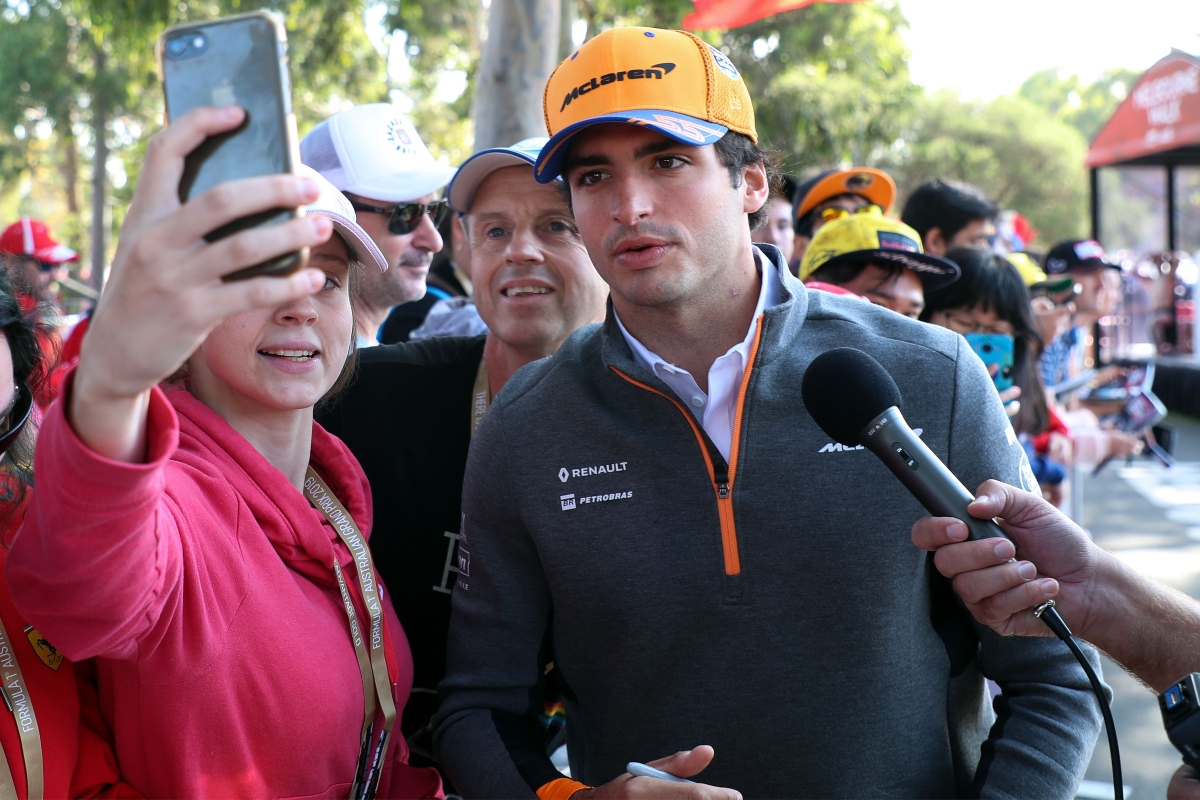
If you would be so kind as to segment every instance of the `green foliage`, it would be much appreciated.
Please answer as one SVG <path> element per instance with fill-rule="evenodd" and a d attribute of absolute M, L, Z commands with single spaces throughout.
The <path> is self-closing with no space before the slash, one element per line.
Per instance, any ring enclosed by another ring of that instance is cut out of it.
<path fill-rule="evenodd" d="M 907 23 L 895 4 L 858 3 L 846 5 L 819 4 L 783 14 L 722 34 L 720 46 L 741 70 L 755 104 L 757 126 L 761 139 L 786 154 L 789 171 L 800 174 L 837 164 L 873 164 L 903 131 L 919 91 L 910 81 L 907 66 L 908 52 L 899 34 Z"/>
<path fill-rule="evenodd" d="M 384 21 L 385 26 L 405 36 L 405 51 L 411 70 L 404 92 L 415 103 L 411 115 L 417 128 L 435 156 L 446 155 L 452 163 L 459 163 L 472 153 L 473 128 L 471 118 L 476 74 L 486 31 L 486 17 L 480 0 L 427 0 L 423 2 L 407 2 L 388 0 L 389 12 Z M 458 73 L 465 77 L 466 90 L 450 103 L 438 101 L 438 89 L 448 73 Z"/>
<path fill-rule="evenodd" d="M 1079 130 L 1085 139 L 1091 141 L 1115 111 L 1141 74 L 1125 69 L 1110 69 L 1093 83 L 1084 85 L 1077 75 L 1063 76 L 1057 69 L 1047 69 L 1030 76 L 1017 91 L 1019 96 L 1046 110 L 1057 119 Z"/>
<path fill-rule="evenodd" d="M 1018 96 L 1005 96 L 986 104 L 965 102 L 949 94 L 940 93 L 919 102 L 913 124 L 887 161 L 880 164 L 896 178 L 902 200 L 919 184 L 934 177 L 959 179 L 979 186 L 1004 207 L 1019 210 L 1039 230 L 1041 242 L 1047 244 L 1085 232 L 1087 187 L 1083 161 L 1086 145 L 1078 130 L 1051 117 L 1036 105 Z"/>

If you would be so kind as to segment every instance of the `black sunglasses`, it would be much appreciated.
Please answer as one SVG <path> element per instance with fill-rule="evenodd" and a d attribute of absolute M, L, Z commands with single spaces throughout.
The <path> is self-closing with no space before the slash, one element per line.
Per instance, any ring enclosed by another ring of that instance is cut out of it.
<path fill-rule="evenodd" d="M 411 233 L 419 226 L 423 214 L 428 213 L 435 228 L 439 227 L 443 221 L 449 206 L 447 200 L 443 199 L 428 204 L 418 203 L 404 203 L 388 208 L 370 205 L 351 200 L 352 208 L 356 211 L 388 215 L 387 231 L 393 235 L 406 235 Z"/>
<path fill-rule="evenodd" d="M 0 456 L 4 453 L 20 434 L 30 418 L 33 406 L 33 396 L 28 386 L 22 383 L 15 386 L 17 396 L 12 409 L 0 422 L 4 423 L 3 432 L 0 436 Z"/>

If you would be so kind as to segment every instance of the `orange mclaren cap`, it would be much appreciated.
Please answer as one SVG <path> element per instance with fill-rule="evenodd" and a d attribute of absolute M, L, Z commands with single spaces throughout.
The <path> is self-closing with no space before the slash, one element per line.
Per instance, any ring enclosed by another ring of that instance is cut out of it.
<path fill-rule="evenodd" d="M 797 189 L 793 198 L 795 219 L 802 218 L 818 205 L 828 199 L 844 194 L 860 195 L 879 207 L 886 213 L 895 199 L 896 187 L 894 180 L 885 171 L 864 167 L 853 167 L 849 169 L 825 171 L 803 183 Z"/>
<path fill-rule="evenodd" d="M 752 102 L 740 74 L 728 57 L 691 33 L 639 27 L 609 29 L 591 39 L 560 64 L 548 80 L 544 94 L 544 113 L 550 139 L 542 149 L 533 173 L 540 183 L 551 183 L 561 172 L 570 139 L 587 125 L 612 122 L 633 124 L 651 128 L 686 145 L 699 146 L 713 144 L 731 130 L 757 141 Z"/>

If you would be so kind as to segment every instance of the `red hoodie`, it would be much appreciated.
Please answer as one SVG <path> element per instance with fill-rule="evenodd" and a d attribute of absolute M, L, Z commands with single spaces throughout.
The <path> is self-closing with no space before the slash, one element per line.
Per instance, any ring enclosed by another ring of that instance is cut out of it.
<path fill-rule="evenodd" d="M 363 685 L 332 566 L 335 556 L 348 576 L 355 575 L 351 555 L 327 521 L 284 476 L 211 409 L 180 389 L 153 390 L 148 415 L 147 464 L 124 464 L 99 456 L 78 440 L 62 412 L 70 391 L 69 377 L 62 397 L 51 408 L 41 428 L 35 464 L 39 487 L 9 556 L 8 580 L 16 605 L 62 653 L 76 660 L 96 656 L 101 708 L 113 731 L 123 778 L 153 797 L 346 797 L 354 776 L 363 710 Z M 368 535 L 372 508 L 368 482 L 345 445 L 314 423 L 311 464 Z M 409 767 L 404 737 L 394 736 L 379 796 L 429 797 L 441 795 L 437 772 Z M 397 708 L 402 710 L 412 685 L 411 653 L 390 602 L 385 602 L 390 665 Z"/>

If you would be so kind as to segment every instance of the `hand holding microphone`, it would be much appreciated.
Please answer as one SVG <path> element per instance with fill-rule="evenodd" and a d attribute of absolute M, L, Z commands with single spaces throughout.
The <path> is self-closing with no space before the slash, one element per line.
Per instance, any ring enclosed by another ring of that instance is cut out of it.
<path fill-rule="evenodd" d="M 966 526 L 954 519 L 930 517 L 919 519 L 912 529 L 912 540 L 918 548 L 935 552 L 934 563 L 940 573 L 953 581 L 954 588 L 976 620 L 1002 635 L 1044 636 L 1051 633 L 1032 613 L 1031 609 L 1053 598 L 1060 613 L 1082 638 L 1089 639 L 1096 600 L 1096 580 L 1102 564 L 1113 557 L 1092 543 L 1082 529 L 1041 497 L 991 479 L 979 487 L 977 498 L 967 508 L 974 517 L 998 518 L 1012 542 L 968 541 Z M 1027 561 L 1012 562 L 1016 554 Z"/>
<path fill-rule="evenodd" d="M 992 516 L 992 499 L 978 501 L 909 427 L 899 409 L 902 399 L 897 385 L 881 364 L 869 355 L 853 348 L 836 348 L 822 353 L 808 366 L 802 381 L 802 398 L 811 417 L 834 441 L 851 446 L 861 445 L 873 452 L 937 520 L 944 527 L 953 524 L 961 542 L 963 528 L 976 556 L 990 552 L 992 561 L 974 580 L 982 583 L 984 590 L 997 586 L 1004 592 L 1013 577 L 1036 576 L 1031 564 L 1006 563 L 1015 555 L 1015 546 Z M 1123 789 L 1119 753 L 1114 724 L 1102 684 L 1055 607 L 1055 601 L 1047 599 L 1034 610 L 1037 619 L 1063 641 L 1074 654 L 1096 694 L 1105 723 L 1113 766 L 1114 798 L 1123 800 Z"/>

